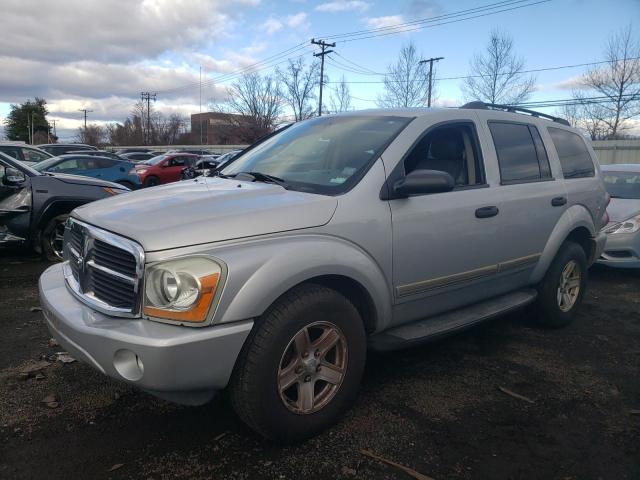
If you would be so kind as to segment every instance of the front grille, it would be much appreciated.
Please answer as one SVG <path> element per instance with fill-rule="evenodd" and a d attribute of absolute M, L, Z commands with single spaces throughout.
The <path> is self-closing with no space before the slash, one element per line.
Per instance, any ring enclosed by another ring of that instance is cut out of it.
<path fill-rule="evenodd" d="M 69 288 L 86 303 L 98 310 L 114 315 L 131 317 L 139 315 L 140 296 L 139 289 L 142 283 L 142 269 L 144 262 L 144 254 L 142 248 L 134 242 L 70 218 L 65 235 L 65 275 Z"/>

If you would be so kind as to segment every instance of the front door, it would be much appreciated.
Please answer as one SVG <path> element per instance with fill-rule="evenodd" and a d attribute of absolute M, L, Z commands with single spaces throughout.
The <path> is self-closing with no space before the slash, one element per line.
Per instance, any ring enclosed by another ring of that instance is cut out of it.
<path fill-rule="evenodd" d="M 393 228 L 393 278 L 396 306 L 395 323 L 402 323 L 431 315 L 476 301 L 486 295 L 488 288 L 501 294 L 501 289 L 490 283 L 496 276 L 499 264 L 507 259 L 502 244 L 507 241 L 498 234 L 503 230 L 503 221 L 498 208 L 499 196 L 495 189 L 487 183 L 483 158 L 477 134 L 478 128 L 474 118 L 468 117 L 425 128 L 421 138 L 398 166 L 405 174 L 418 169 L 445 171 L 453 177 L 456 186 L 452 191 L 390 200 Z"/>

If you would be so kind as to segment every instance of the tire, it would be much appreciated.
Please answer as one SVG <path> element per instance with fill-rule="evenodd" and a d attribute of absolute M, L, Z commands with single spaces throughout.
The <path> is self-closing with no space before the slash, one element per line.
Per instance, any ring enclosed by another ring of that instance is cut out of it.
<path fill-rule="evenodd" d="M 581 246 L 569 240 L 563 244 L 550 266 L 543 280 L 538 288 L 538 298 L 536 302 L 537 312 L 537 322 L 542 326 L 549 328 L 561 328 L 571 324 L 582 302 L 587 286 L 587 265 L 586 254 Z"/>
<path fill-rule="evenodd" d="M 151 177 L 147 177 L 144 182 L 144 186 L 145 188 L 150 187 L 152 187 L 160 184 L 159 178 L 155 176 L 149 176 Z"/>
<path fill-rule="evenodd" d="M 62 214 L 50 219 L 46 225 L 42 230 L 40 236 L 42 254 L 45 259 L 53 262 L 62 260 L 62 249 L 64 230 L 64 224 L 69 216 L 69 214 Z"/>
<path fill-rule="evenodd" d="M 135 185 L 131 182 L 127 181 L 119 181 L 117 183 L 133 191 L 134 190 L 136 189 Z"/>
<path fill-rule="evenodd" d="M 366 338 L 361 318 L 353 304 L 338 292 L 319 285 L 307 284 L 295 288 L 279 299 L 256 323 L 239 356 L 231 379 L 229 391 L 232 405 L 241 420 L 256 432 L 269 439 L 284 443 L 297 442 L 314 436 L 337 422 L 339 418 L 352 404 L 357 394 L 366 359 Z M 299 355 L 297 345 L 304 345 L 304 337 L 312 341 L 304 346 L 314 353 L 305 356 Z M 321 349 L 331 344 L 330 338 L 337 343 L 322 354 Z M 310 392 L 314 401 L 307 401 Z M 286 389 L 291 379 L 296 380 Z M 332 383 L 323 379 L 331 377 Z"/>

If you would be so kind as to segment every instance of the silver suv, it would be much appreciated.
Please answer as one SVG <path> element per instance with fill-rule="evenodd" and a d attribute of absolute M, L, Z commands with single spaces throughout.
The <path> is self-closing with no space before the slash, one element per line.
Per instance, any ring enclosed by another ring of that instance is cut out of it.
<path fill-rule="evenodd" d="M 278 441 L 295 441 L 314 435 L 334 423 L 355 399 L 365 364 L 367 349 L 388 350 L 412 346 L 532 303 L 538 310 L 539 323 L 553 328 L 567 325 L 575 316 L 586 289 L 587 268 L 604 249 L 607 196 L 591 145 L 564 121 L 533 112 L 475 102 L 459 109 L 376 110 L 321 117 L 294 124 L 246 150 L 213 177 L 199 178 L 115 197 L 75 209 L 66 227 L 64 263 L 50 267 L 39 280 L 45 318 L 54 337 L 75 356 L 105 374 L 172 401 L 194 405 L 206 403 L 218 391 L 228 387 L 233 406 L 242 420 L 260 434 Z"/>

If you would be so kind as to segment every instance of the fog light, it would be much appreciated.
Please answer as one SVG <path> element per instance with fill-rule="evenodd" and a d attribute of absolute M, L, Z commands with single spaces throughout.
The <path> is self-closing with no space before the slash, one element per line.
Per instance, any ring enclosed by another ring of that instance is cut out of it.
<path fill-rule="evenodd" d="M 129 350 L 125 349 L 119 349 L 114 355 L 113 364 L 117 372 L 125 379 L 131 381 L 137 381 L 142 378 L 144 371 L 144 366 L 141 357 Z"/>

